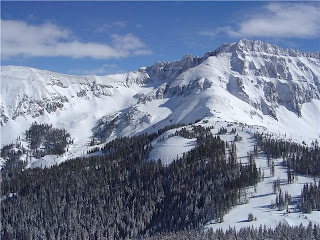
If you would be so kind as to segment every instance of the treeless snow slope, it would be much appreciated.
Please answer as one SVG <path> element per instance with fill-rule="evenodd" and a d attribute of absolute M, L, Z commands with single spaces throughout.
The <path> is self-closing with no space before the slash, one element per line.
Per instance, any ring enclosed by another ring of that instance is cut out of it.
<path fill-rule="evenodd" d="M 196 139 L 188 139 L 178 136 L 172 136 L 174 137 L 169 137 L 153 145 L 153 148 L 149 156 L 149 160 L 157 160 L 161 159 L 162 163 L 166 165 L 170 164 L 173 160 L 182 157 L 183 153 L 190 151 L 190 150 L 196 146 Z"/>

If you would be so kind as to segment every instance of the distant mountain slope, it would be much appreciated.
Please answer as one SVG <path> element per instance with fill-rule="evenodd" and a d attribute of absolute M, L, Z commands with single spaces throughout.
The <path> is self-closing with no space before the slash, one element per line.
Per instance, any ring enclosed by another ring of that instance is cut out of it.
<path fill-rule="evenodd" d="M 179 123 L 189 123 L 205 118 L 211 121 L 234 121 L 266 127 L 271 130 L 296 135 L 297 137 L 313 139 L 319 137 L 320 62 L 320 53 L 301 53 L 295 50 L 287 50 L 259 41 L 252 41 L 243 39 L 238 42 L 224 45 L 213 51 L 205 54 L 202 58 L 185 55 L 180 61 L 168 62 L 158 62 L 149 67 L 143 67 L 136 71 L 122 74 L 103 76 L 72 76 L 24 67 L 1 66 L 1 97 L 0 118 L 2 137 L 2 143 L 9 142 L 21 134 L 34 121 L 51 123 L 55 126 L 66 128 L 75 137 L 79 147 L 87 144 L 93 136 L 100 140 L 106 140 L 119 136 L 136 134 L 144 131 L 151 132 L 170 124 Z"/>

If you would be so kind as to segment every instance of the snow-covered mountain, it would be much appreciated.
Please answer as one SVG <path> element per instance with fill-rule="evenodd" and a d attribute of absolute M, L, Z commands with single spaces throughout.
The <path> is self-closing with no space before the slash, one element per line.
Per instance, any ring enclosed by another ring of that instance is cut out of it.
<path fill-rule="evenodd" d="M 196 120 L 238 122 L 265 127 L 271 131 L 291 134 L 296 138 L 308 141 L 319 137 L 320 95 L 320 53 L 304 53 L 294 50 L 283 49 L 263 42 L 243 39 L 238 42 L 224 45 L 200 58 L 186 55 L 179 61 L 169 62 L 158 62 L 149 67 L 143 67 L 136 71 L 122 74 L 103 76 L 73 76 L 25 67 L 9 66 L 1 66 L 1 97 L 0 116 L 2 144 L 6 144 L 24 132 L 32 122 L 49 122 L 55 126 L 67 128 L 80 148 L 84 146 L 93 136 L 102 141 L 119 136 L 136 134 L 142 132 L 151 132 L 170 124 L 195 122 Z"/>
<path fill-rule="evenodd" d="M 49 123 L 56 127 L 65 128 L 74 140 L 62 156 L 47 155 L 39 159 L 25 154 L 21 157 L 27 161 L 27 167 L 50 166 L 78 156 L 101 154 L 101 151 L 86 153 L 87 151 L 103 145 L 99 143 L 123 136 L 154 132 L 166 126 L 179 123 L 200 125 L 210 127 L 212 134 L 217 135 L 221 127 L 227 128 L 228 134 L 219 135 L 221 139 L 227 142 L 233 142 L 236 135 L 230 131 L 234 130 L 243 140 L 236 143 L 237 157 L 241 163 L 246 163 L 248 152 L 252 151 L 256 143 L 252 134 L 257 131 L 272 132 L 278 136 L 309 144 L 315 139 L 320 140 L 320 53 L 304 53 L 294 50 L 287 50 L 259 41 L 242 40 L 231 44 L 225 44 L 201 57 L 184 56 L 181 60 L 172 62 L 158 62 L 149 67 L 143 67 L 134 72 L 104 76 L 73 76 L 25 67 L 1 66 L 1 102 L 0 106 L 1 146 L 10 143 L 21 135 L 23 144 L 27 144 L 22 135 L 34 121 Z M 279 223 L 292 226 L 301 224 L 318 224 L 320 218 L 319 211 L 302 215 L 293 203 L 287 208 L 294 212 L 286 215 L 285 210 L 280 212 L 268 206 L 275 198 L 274 194 L 270 193 L 272 184 L 278 179 L 285 183 L 287 176 L 287 170 L 283 165 L 282 158 L 274 159 L 276 175 L 270 176 L 267 156 L 260 151 L 257 160 L 257 167 L 266 172 L 266 179 L 255 186 L 247 189 L 248 203 L 236 206 L 226 213 L 224 223 L 218 223 L 213 220 L 203 224 L 203 229 L 227 229 L 231 226 L 235 228 L 264 225 L 275 227 Z M 182 128 L 177 124 L 175 128 L 165 131 L 153 140 L 149 160 L 161 160 L 165 165 L 197 146 L 197 138 L 185 138 L 174 133 Z M 303 184 L 314 182 L 314 177 L 300 175 L 293 184 L 282 184 L 282 188 L 287 191 L 297 200 L 300 196 Z M 243 220 L 251 213 L 258 217 L 258 221 L 250 222 Z M 89 146 L 93 138 L 98 145 Z M 188 125 L 185 129 L 192 130 L 192 126 Z M 0 158 L 0 167 L 5 159 Z"/>

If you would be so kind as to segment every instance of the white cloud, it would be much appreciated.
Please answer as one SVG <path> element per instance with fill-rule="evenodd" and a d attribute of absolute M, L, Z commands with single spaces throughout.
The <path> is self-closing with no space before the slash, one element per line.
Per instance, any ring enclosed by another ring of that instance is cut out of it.
<path fill-rule="evenodd" d="M 111 45 L 95 42 L 83 42 L 76 40 L 71 31 L 51 23 L 47 23 L 40 25 L 31 25 L 22 21 L 6 20 L 1 20 L 1 54 L 3 58 L 8 58 L 16 56 L 33 57 L 55 57 L 59 56 L 77 58 L 82 58 L 87 57 L 97 59 L 120 58 L 136 55 L 143 55 L 150 54 L 151 52 L 140 39 L 131 33 L 123 35 L 113 34 L 111 37 L 113 44 Z"/>
<path fill-rule="evenodd" d="M 314 4 L 300 3 L 269 3 L 263 7 L 263 12 L 248 16 L 244 16 L 242 21 L 237 24 L 237 28 L 235 28 L 228 26 L 218 28 L 212 31 L 203 31 L 199 33 L 202 35 L 213 37 L 217 36 L 219 34 L 224 33 L 231 37 L 260 37 L 283 38 L 315 38 L 319 37 L 320 26 L 319 15 L 319 3 Z"/>
<path fill-rule="evenodd" d="M 141 41 L 141 40 L 137 38 L 132 34 L 128 34 L 124 36 L 122 36 L 118 34 L 112 34 L 112 36 L 111 36 L 115 45 L 118 49 L 127 50 L 141 49 L 144 45 Z"/>

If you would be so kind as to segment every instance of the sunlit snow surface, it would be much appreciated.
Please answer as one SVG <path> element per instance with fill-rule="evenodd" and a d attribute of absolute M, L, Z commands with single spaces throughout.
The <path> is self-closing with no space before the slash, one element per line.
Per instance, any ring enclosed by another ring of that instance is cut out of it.
<path fill-rule="evenodd" d="M 161 159 L 162 163 L 166 165 L 170 164 L 172 161 L 181 157 L 182 157 L 183 153 L 187 152 L 194 148 L 196 145 L 196 139 L 189 139 L 178 136 L 171 136 L 179 129 L 174 129 L 166 132 L 161 135 L 156 139 L 152 142 L 152 147 L 153 147 L 149 156 L 149 160 L 153 160 L 157 161 L 157 160 Z"/>
<path fill-rule="evenodd" d="M 298 173 L 298 180 L 291 184 L 287 184 L 287 170 L 282 163 L 282 159 L 278 159 L 274 160 L 275 164 L 275 177 L 270 177 L 270 169 L 267 165 L 267 157 L 261 152 L 256 160 L 257 168 L 261 168 L 261 169 L 265 176 L 264 180 L 258 183 L 255 192 L 253 187 L 247 189 L 247 196 L 249 199 L 249 203 L 237 206 L 231 209 L 224 217 L 224 222 L 218 223 L 213 220 L 205 224 L 202 229 L 207 230 L 211 228 L 215 230 L 221 228 L 227 230 L 230 226 L 237 228 L 252 226 L 259 227 L 260 225 L 264 225 L 274 227 L 280 223 L 291 226 L 295 226 L 301 223 L 306 226 L 308 225 L 310 221 L 314 224 L 320 224 L 320 211 L 314 211 L 310 214 L 303 214 L 302 212 L 298 211 L 296 205 L 300 198 L 302 188 L 305 183 L 313 183 L 316 178 L 300 175 Z M 271 202 L 275 203 L 276 198 L 276 194 L 273 194 L 273 181 L 279 178 L 280 180 L 283 193 L 287 191 L 292 196 L 292 203 L 289 207 L 290 213 L 286 213 L 286 210 L 280 211 L 271 208 Z M 253 151 L 254 141 L 253 134 L 249 131 L 245 129 L 242 132 L 242 128 L 237 128 L 237 133 L 244 138 L 241 143 L 237 143 L 237 151 L 238 159 L 243 161 L 246 157 L 246 151 Z M 219 135 L 224 140 L 229 140 L 233 139 L 234 135 L 225 134 L 227 135 Z M 252 213 L 257 219 L 256 221 L 248 222 L 248 213 Z"/>
<path fill-rule="evenodd" d="M 235 126 L 243 141 L 237 143 L 238 161 L 245 162 L 248 151 L 253 150 L 254 142 L 253 135 L 255 131 L 275 133 L 275 137 L 291 139 L 300 143 L 304 141 L 309 144 L 316 139 L 320 140 L 320 65 L 319 54 L 309 56 L 289 50 L 283 50 L 264 43 L 242 40 L 238 43 L 224 45 L 216 51 L 216 57 L 208 53 L 201 59 L 186 55 L 182 60 L 171 63 L 157 63 L 150 67 L 127 73 L 105 76 L 72 76 L 24 67 L 8 66 L 1 66 L 1 101 L 0 112 L 3 125 L 1 129 L 1 146 L 13 142 L 19 135 L 23 139 L 24 133 L 34 121 L 41 123 L 49 123 L 58 128 L 65 128 L 74 139 L 74 143 L 63 156 L 46 156 L 40 159 L 31 158 L 27 167 L 48 167 L 79 156 L 87 155 L 87 150 L 91 149 L 89 142 L 93 135 L 93 130 L 104 116 L 111 121 L 113 116 L 119 116 L 115 127 L 107 141 L 123 136 L 154 132 L 166 126 L 178 123 L 191 123 L 201 120 L 198 124 L 205 126 L 214 126 L 213 133 L 217 133 L 219 128 L 234 123 L 228 130 Z M 302 214 L 293 210 L 288 215 L 270 208 L 271 201 L 276 199 L 271 189 L 273 180 L 279 177 L 284 183 L 281 187 L 283 191 L 287 190 L 293 199 L 299 196 L 304 183 L 313 181 L 313 177 L 299 176 L 298 181 L 290 185 L 286 184 L 286 171 L 281 164 L 281 159 L 276 160 L 276 176 L 270 179 L 265 156 L 261 153 L 256 161 L 258 166 L 265 170 L 265 180 L 258 184 L 256 193 L 248 188 L 249 204 L 237 206 L 224 216 L 224 222 L 220 224 L 213 222 L 206 224 L 203 229 L 237 227 L 265 224 L 269 226 L 275 226 L 280 222 L 290 225 L 307 224 L 311 221 L 320 223 L 320 211 L 315 211 L 311 214 Z M 196 139 L 187 139 L 173 135 L 177 129 L 173 129 L 164 133 L 152 142 L 153 148 L 149 157 L 149 161 L 161 159 L 164 164 L 168 164 L 196 146 Z M 302 102 L 300 118 L 297 114 L 292 103 L 298 100 Z M 249 212 L 258 218 L 256 222 L 246 222 Z M 233 140 L 234 135 L 227 134 L 220 136 L 227 141 Z M 54 111 L 42 110 L 51 105 L 61 106 Z M 277 119 L 271 117 L 267 112 L 272 109 Z M 0 159 L 0 165 L 5 160 Z"/>

